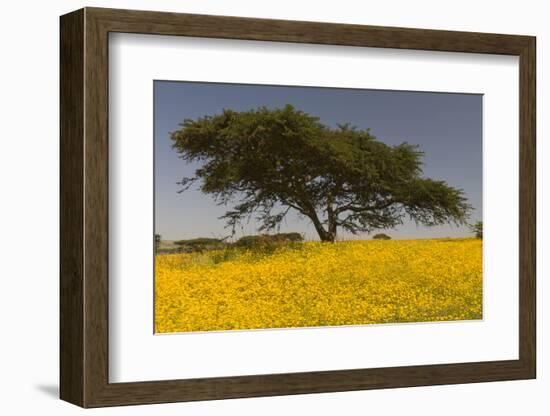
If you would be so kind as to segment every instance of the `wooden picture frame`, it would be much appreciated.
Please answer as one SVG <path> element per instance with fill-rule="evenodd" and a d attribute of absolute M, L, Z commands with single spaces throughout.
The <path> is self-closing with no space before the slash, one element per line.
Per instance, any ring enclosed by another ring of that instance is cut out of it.
<path fill-rule="evenodd" d="M 536 253 L 535 106 L 535 37 L 523 36 L 275 20 L 92 8 L 86 8 L 62 16 L 60 21 L 61 37 L 61 151 L 60 342 L 60 398 L 83 407 L 94 407 L 312 393 L 509 380 L 530 379 L 536 377 L 535 276 Z M 520 172 L 519 333 L 519 360 L 514 360 L 347 370 L 123 383 L 110 383 L 108 377 L 108 67 L 108 36 L 110 32 L 305 43 L 509 55 L 519 56 L 520 74 Z"/>

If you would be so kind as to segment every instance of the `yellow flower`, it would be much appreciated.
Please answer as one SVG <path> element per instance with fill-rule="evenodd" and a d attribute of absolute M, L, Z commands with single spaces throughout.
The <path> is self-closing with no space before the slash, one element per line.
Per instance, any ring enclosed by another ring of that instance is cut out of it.
<path fill-rule="evenodd" d="M 477 239 L 434 239 L 430 240 L 346 241 L 334 243 L 307 242 L 300 245 L 282 246 L 271 253 L 266 253 L 235 249 L 220 250 L 201 253 L 156 255 L 155 296 L 155 323 L 157 332 L 175 332 L 244 329 L 322 326 L 482 319 L 482 241 Z"/>

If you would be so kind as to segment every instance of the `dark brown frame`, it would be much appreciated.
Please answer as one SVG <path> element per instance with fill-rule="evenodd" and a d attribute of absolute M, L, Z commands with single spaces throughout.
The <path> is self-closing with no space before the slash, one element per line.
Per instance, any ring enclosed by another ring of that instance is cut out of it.
<path fill-rule="evenodd" d="M 535 138 L 535 64 L 536 42 L 534 37 L 522 36 L 275 20 L 91 8 L 86 8 L 62 16 L 60 21 L 61 35 L 61 155 L 60 334 L 60 395 L 62 399 L 83 407 L 92 407 L 341 391 L 508 380 L 530 379 L 536 377 L 535 278 L 536 219 Z M 340 45 L 511 55 L 519 56 L 520 68 L 520 188 L 519 359 L 515 360 L 281 374 L 123 383 L 108 383 L 108 42 L 109 32 L 117 32 Z"/>

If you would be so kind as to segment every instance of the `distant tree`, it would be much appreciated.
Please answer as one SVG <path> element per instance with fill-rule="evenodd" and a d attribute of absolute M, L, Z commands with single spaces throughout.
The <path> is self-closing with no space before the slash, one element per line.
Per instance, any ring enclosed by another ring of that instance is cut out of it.
<path fill-rule="evenodd" d="M 154 247 L 156 253 L 159 249 L 161 242 L 161 235 L 159 234 L 155 234 L 154 237 Z"/>
<path fill-rule="evenodd" d="M 183 178 L 180 182 L 182 193 L 198 180 L 202 192 L 213 195 L 219 205 L 235 204 L 222 218 L 233 231 L 242 220 L 255 214 L 260 225 L 259 231 L 276 230 L 291 209 L 310 220 L 322 241 L 335 241 L 339 228 L 354 234 L 380 229 L 389 229 L 403 223 L 404 218 L 408 217 L 418 223 L 431 226 L 452 222 L 458 224 L 464 224 L 471 208 L 461 190 L 451 187 L 446 182 L 422 177 L 422 153 L 416 146 L 406 143 L 393 146 L 381 142 L 367 130 L 361 130 L 346 124 L 333 128 L 321 124 L 317 118 L 288 105 L 280 109 L 261 108 L 240 112 L 226 109 L 219 115 L 184 120 L 180 129 L 171 134 L 173 147 L 183 160 L 202 164 L 192 177 Z"/>
<path fill-rule="evenodd" d="M 477 222 L 469 226 L 474 233 L 476 238 L 482 239 L 483 237 L 483 225 L 482 221 L 477 221 Z"/>
<path fill-rule="evenodd" d="M 379 234 L 375 234 L 372 238 L 375 240 L 389 240 L 392 238 L 386 234 L 382 233 L 377 233 Z"/>

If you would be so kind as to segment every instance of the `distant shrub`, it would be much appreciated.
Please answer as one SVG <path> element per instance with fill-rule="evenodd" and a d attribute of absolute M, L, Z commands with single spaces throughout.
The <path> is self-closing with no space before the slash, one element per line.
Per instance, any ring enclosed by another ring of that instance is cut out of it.
<path fill-rule="evenodd" d="M 474 224 L 470 225 L 470 228 L 472 232 L 474 232 L 476 238 L 482 239 L 483 237 L 483 225 L 482 221 L 478 221 Z"/>
<path fill-rule="evenodd" d="M 294 232 L 292 233 L 281 233 L 270 235 L 266 234 L 258 235 L 250 235 L 244 236 L 235 242 L 235 246 L 239 247 L 250 248 L 259 247 L 277 244 L 282 243 L 292 243 L 299 242 L 303 241 L 303 237 L 300 233 Z"/>
<path fill-rule="evenodd" d="M 161 235 L 159 234 L 155 234 L 154 237 L 154 246 L 155 252 L 159 251 L 160 246 L 161 242 Z"/>
<path fill-rule="evenodd" d="M 220 249 L 224 247 L 225 243 L 220 239 L 210 238 L 206 238 L 203 237 L 199 238 L 184 240 L 179 240 L 174 242 L 175 245 L 178 245 L 183 252 L 198 252 L 202 251 Z"/>
<path fill-rule="evenodd" d="M 377 233 L 379 234 L 375 234 L 372 238 L 375 240 L 389 240 L 392 238 L 386 234 L 382 233 Z"/>
<path fill-rule="evenodd" d="M 156 254 L 176 254 L 184 252 L 181 248 L 177 247 L 179 248 L 161 248 L 157 249 Z"/>
<path fill-rule="evenodd" d="M 246 235 L 237 240 L 234 244 L 235 246 L 242 247 L 247 247 L 247 248 L 259 245 L 267 241 L 262 235 Z"/>
<path fill-rule="evenodd" d="M 301 242 L 304 240 L 303 235 L 297 232 L 292 232 L 290 233 L 281 233 L 273 235 L 274 238 L 280 240 L 278 241 L 293 242 Z"/>

